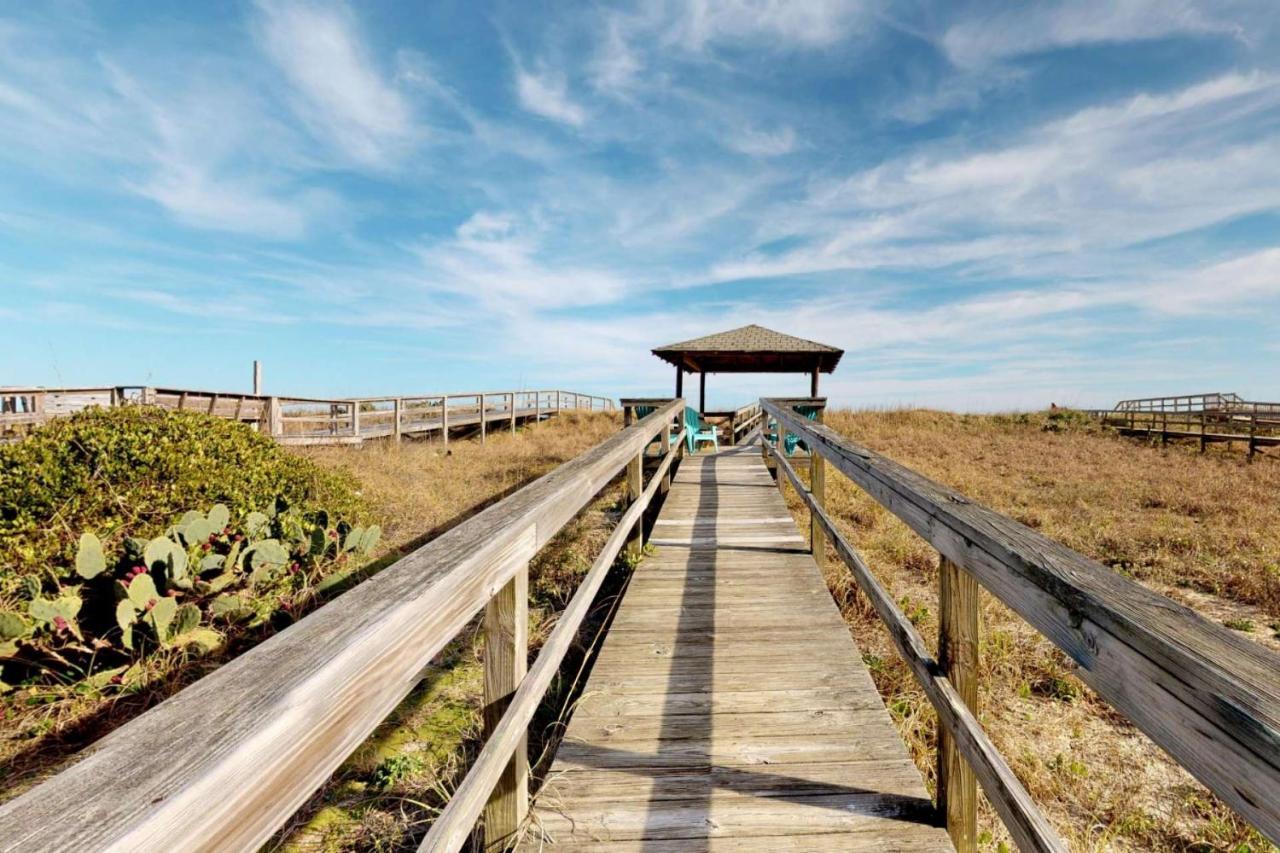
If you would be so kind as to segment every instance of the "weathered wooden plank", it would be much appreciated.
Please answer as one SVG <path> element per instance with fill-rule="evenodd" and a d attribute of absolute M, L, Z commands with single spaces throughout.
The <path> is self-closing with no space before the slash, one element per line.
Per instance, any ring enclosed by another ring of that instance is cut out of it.
<path fill-rule="evenodd" d="M 220 850 L 253 848 L 265 841 L 412 689 L 425 665 L 556 532 L 598 493 L 674 414 L 674 405 L 621 432 L 441 536 L 104 738 L 84 760 L 0 808 L 0 847 L 7 850 L 152 849 Z"/>
<path fill-rule="evenodd" d="M 1057 645 L 1075 661 L 1082 679 L 1273 842 L 1280 842 L 1280 655 L 1208 621 L 1188 608 L 1155 593 L 1031 529 L 917 473 L 767 400 L 764 409 L 803 435 L 808 444 Z"/>
<path fill-rule="evenodd" d="M 965 758 L 1020 849 L 1027 850 L 1066 851 L 1065 845 L 1041 814 L 1025 789 L 996 749 L 957 691 L 931 656 L 913 625 L 898 608 L 864 562 L 843 537 L 823 508 L 802 491 L 802 496 L 830 539 L 837 554 L 852 572 L 858 584 L 877 612 L 938 715 L 941 727 L 946 729 Z M 800 484 L 799 476 L 783 456 L 775 454 L 779 471 L 796 485 Z"/>
<path fill-rule="evenodd" d="M 719 836 L 747 842 L 749 850 L 827 849 L 826 843 L 812 844 L 819 832 L 838 840 L 833 849 L 858 849 L 861 839 L 874 839 L 875 849 L 892 849 L 901 842 L 936 851 L 950 847 L 935 812 L 842 619 L 777 490 L 754 451 L 745 448 L 687 459 L 675 478 L 650 541 L 657 551 L 640 564 L 615 616 L 534 811 L 534 832 L 523 842 L 526 848 L 638 844 L 646 849 L 670 841 L 680 849 L 707 849 Z"/>

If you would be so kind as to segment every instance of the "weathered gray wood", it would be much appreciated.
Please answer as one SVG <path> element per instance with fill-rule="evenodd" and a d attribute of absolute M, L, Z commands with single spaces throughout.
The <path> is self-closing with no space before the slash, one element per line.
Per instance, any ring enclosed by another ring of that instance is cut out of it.
<path fill-rule="evenodd" d="M 102 739 L 82 761 L 0 808 L 0 850 L 160 849 L 215 850 L 256 848 L 286 820 L 413 688 L 426 664 L 553 535 L 615 477 L 629 459 L 650 443 L 674 412 L 673 404 L 607 440 L 446 533 Z"/>
<path fill-rule="evenodd" d="M 420 849 L 428 851 L 456 851 L 464 846 L 487 793 L 497 782 L 509 754 L 523 744 L 527 727 L 557 671 L 611 566 L 624 545 L 631 525 L 639 520 L 656 492 L 656 477 L 638 500 L 626 511 L 560 617 L 530 670 L 518 687 L 505 713 L 490 732 L 480 755 L 442 813 L 432 826 Z M 669 469 L 675 457 L 668 455 L 660 465 L 659 473 Z"/>
<path fill-rule="evenodd" d="M 809 495 L 801 491 L 803 497 L 824 528 L 837 554 L 849 568 L 860 588 L 873 606 L 939 717 L 940 728 L 945 728 L 968 763 L 1019 848 L 1026 851 L 1066 851 L 1066 847 L 1035 805 L 1030 796 L 999 753 L 954 686 L 930 654 L 921 637 L 860 557 L 839 532 L 824 508 L 817 506 Z M 775 453 L 781 475 L 787 476 L 800 491 L 800 478 L 783 454 Z"/>
<path fill-rule="evenodd" d="M 491 736 L 501 720 L 515 691 L 525 676 L 528 656 L 528 565 L 518 570 L 486 605 L 483 623 L 484 635 L 484 701 L 483 714 L 486 736 Z M 522 737 L 513 746 L 506 762 L 494 785 L 484 810 L 485 848 L 489 851 L 504 850 L 525 819 L 529 803 L 527 739 Z"/>
<path fill-rule="evenodd" d="M 857 848 L 856 838 L 874 835 L 880 849 L 949 849 L 950 845 L 847 629 L 783 502 L 753 448 L 741 447 L 684 460 L 653 529 L 652 552 L 638 565 L 609 630 L 543 790 L 538 794 L 525 849 L 679 841 L 688 849 L 704 849 L 719 837 L 762 843 L 755 849 L 809 849 L 788 839 L 828 832 L 838 848 Z M 749 535 L 762 542 L 739 546 Z"/>
<path fill-rule="evenodd" d="M 1188 608 L 1138 585 L 1085 556 L 851 441 L 820 424 L 813 424 L 768 400 L 765 409 L 800 432 L 810 446 L 1057 645 L 1077 663 L 1080 677 L 1178 761 L 1272 841 L 1280 841 L 1280 655 L 1206 620 Z"/>
<path fill-rule="evenodd" d="M 938 663 L 971 713 L 978 717 L 979 592 L 977 582 L 943 556 L 939 566 L 939 602 L 940 618 Z M 967 853 L 977 850 L 977 795 L 976 776 L 965 760 L 947 728 L 939 725 L 937 804 L 945 816 L 949 833 L 958 852 Z"/>

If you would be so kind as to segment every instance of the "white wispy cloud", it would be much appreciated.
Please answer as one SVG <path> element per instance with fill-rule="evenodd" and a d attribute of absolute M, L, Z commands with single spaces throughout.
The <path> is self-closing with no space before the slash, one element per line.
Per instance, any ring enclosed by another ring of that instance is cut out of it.
<path fill-rule="evenodd" d="M 362 38 L 355 18 L 345 5 L 283 0 L 259 0 L 257 35 L 265 52 L 283 73 L 296 94 L 294 104 L 299 115 L 356 163 L 383 166 L 399 157 L 422 131 L 415 124 L 411 107 L 392 82 L 379 70 Z"/>
<path fill-rule="evenodd" d="M 587 118 L 586 110 L 572 99 L 568 92 L 568 85 L 564 74 L 544 69 L 536 72 L 517 66 L 515 80 L 516 93 L 522 107 L 528 111 L 552 120 L 576 127 L 583 125 Z"/>
<path fill-rule="evenodd" d="M 690 0 L 675 4 L 667 38 L 688 49 L 699 50 L 718 42 L 771 39 L 790 45 L 809 47 L 825 47 L 844 39 L 853 27 L 864 21 L 871 5 L 867 0 Z"/>
<path fill-rule="evenodd" d="M 746 127 L 728 137 L 727 143 L 733 149 L 752 156 L 768 157 L 779 156 L 796 150 L 798 142 L 796 133 L 791 127 L 785 126 L 774 130 L 762 130 Z"/>
<path fill-rule="evenodd" d="M 1260 17 L 1267 13 L 1268 3 L 1212 3 L 1193 0 L 1056 0 L 1044 3 L 1007 5 L 992 14 L 975 16 L 964 20 L 947 30 L 940 43 L 951 60 L 960 66 L 974 66 L 1049 49 L 1099 43 L 1122 43 L 1162 38 L 1174 35 L 1217 33 L 1241 34 L 1240 16 L 1250 8 Z"/>

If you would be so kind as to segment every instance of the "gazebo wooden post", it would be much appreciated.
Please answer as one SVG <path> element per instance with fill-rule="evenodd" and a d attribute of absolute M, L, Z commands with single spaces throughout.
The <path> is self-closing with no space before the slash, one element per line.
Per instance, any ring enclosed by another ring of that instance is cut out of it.
<path fill-rule="evenodd" d="M 819 366 L 815 364 L 811 373 L 811 384 L 810 397 L 814 398 L 818 397 L 819 387 Z"/>
<path fill-rule="evenodd" d="M 702 370 L 699 374 L 699 414 L 704 415 L 706 411 L 705 389 L 706 383 L 706 372 Z"/>
<path fill-rule="evenodd" d="M 675 398 L 683 398 L 683 367 L 677 365 L 676 370 Z"/>

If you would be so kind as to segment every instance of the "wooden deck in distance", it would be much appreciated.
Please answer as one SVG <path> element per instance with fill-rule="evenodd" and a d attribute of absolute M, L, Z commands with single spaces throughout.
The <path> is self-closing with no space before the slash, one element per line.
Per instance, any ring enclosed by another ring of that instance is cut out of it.
<path fill-rule="evenodd" d="M 856 647 L 798 530 L 761 459 L 758 446 L 744 446 L 684 459 L 652 532 L 656 552 L 642 561 L 629 585 L 536 804 L 521 849 L 686 851 L 879 850 L 948 850 L 952 848 Z"/>

